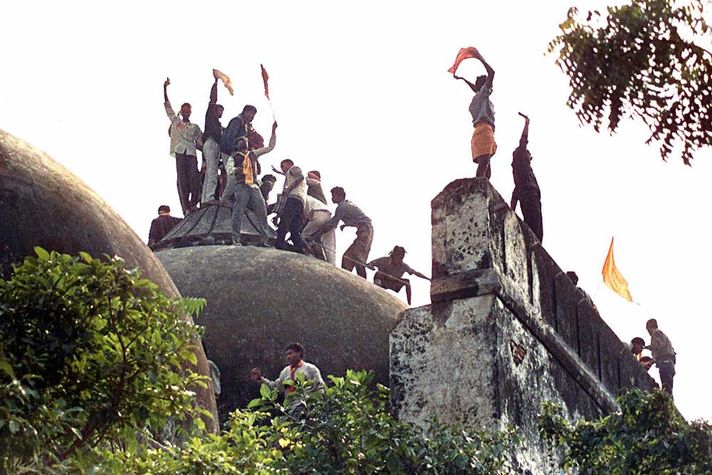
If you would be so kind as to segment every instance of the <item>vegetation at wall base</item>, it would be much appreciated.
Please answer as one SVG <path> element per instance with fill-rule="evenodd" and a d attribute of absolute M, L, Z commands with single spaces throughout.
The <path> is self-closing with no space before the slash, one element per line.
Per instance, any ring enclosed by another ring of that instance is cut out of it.
<path fill-rule="evenodd" d="M 553 455 L 560 457 L 562 469 L 575 470 L 589 474 L 658 474 L 663 475 L 712 473 L 712 425 L 704 421 L 687 422 L 677 410 L 672 400 L 664 391 L 656 390 L 651 392 L 633 389 L 617 398 L 621 411 L 593 421 L 581 420 L 573 424 L 565 418 L 561 407 L 550 404 L 545 405 L 540 420 L 541 435 L 549 442 Z"/>

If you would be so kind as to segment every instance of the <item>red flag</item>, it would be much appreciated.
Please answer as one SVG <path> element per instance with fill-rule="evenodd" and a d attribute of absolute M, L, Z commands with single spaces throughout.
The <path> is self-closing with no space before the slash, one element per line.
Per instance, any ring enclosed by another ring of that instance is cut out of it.
<path fill-rule="evenodd" d="M 461 48 L 458 53 L 454 63 L 452 67 L 447 71 L 455 75 L 456 71 L 460 64 L 464 59 L 473 58 L 477 56 L 478 52 L 476 48 L 473 47 Z"/>
<path fill-rule="evenodd" d="M 269 92 L 268 81 L 269 77 L 267 72 L 263 65 L 262 64 L 260 65 L 261 69 L 261 73 L 264 85 L 264 93 L 268 100 L 270 99 L 269 96 Z"/>

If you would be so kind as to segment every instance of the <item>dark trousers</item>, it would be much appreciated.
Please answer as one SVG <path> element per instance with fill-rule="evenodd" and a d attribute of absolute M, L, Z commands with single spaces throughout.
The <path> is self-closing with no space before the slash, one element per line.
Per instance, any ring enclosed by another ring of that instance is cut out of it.
<path fill-rule="evenodd" d="M 301 231 L 304 225 L 304 220 L 303 205 L 300 199 L 289 197 L 286 202 L 283 210 L 280 216 L 275 246 L 276 249 L 286 249 L 285 240 L 287 232 L 289 232 L 291 240 L 294 246 L 294 250 L 303 254 L 304 248 L 304 243 L 301 237 Z"/>
<path fill-rule="evenodd" d="M 673 384 L 673 378 L 675 374 L 675 369 L 673 361 L 658 361 L 656 364 L 659 370 L 659 375 L 661 381 L 662 389 L 672 396 Z"/>
<path fill-rule="evenodd" d="M 540 191 L 535 188 L 529 188 L 521 193 L 520 202 L 524 221 L 538 238 L 540 242 L 543 241 L 543 229 Z"/>
<path fill-rule="evenodd" d="M 194 156 L 177 153 L 175 155 L 176 161 L 177 187 L 180 202 L 184 216 L 189 210 L 197 205 L 200 197 L 200 189 L 199 174 L 197 166 L 197 158 Z"/>

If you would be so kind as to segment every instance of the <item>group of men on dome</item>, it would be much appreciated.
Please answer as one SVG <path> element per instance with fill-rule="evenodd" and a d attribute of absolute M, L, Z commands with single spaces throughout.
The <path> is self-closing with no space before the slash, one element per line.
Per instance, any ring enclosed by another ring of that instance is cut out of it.
<path fill-rule="evenodd" d="M 408 303 L 412 300 L 410 282 L 402 277 L 405 272 L 427 279 L 425 275 L 415 271 L 402 261 L 406 250 L 398 245 L 385 257 L 368 262 L 374 233 L 372 221 L 357 205 L 346 199 L 346 191 L 338 186 L 331 189 L 331 201 L 337 205 L 333 215 L 328 205 L 318 169 L 305 172 L 291 159 L 281 160 L 279 169 L 272 167 L 273 172 L 284 177 L 284 186 L 275 203 L 269 203 L 270 194 L 277 180 L 274 174 L 262 174 L 260 157 L 272 151 L 276 145 L 278 123 L 274 121 L 268 145 L 251 124 L 258 110 L 253 105 L 245 105 L 240 114 L 230 120 L 226 128 L 221 125 L 224 108 L 218 102 L 218 82 L 221 72 L 213 70 L 213 82 L 205 118 L 205 131 L 190 121 L 191 105 L 184 102 L 176 115 L 168 96 L 169 78 L 163 84 L 165 111 L 170 121 L 170 154 L 175 157 L 178 194 L 184 216 L 188 216 L 200 207 L 215 206 L 229 206 L 232 210 L 232 241 L 234 245 L 242 245 L 242 223 L 248 209 L 256 218 L 250 221 L 259 235 L 256 246 L 269 247 L 270 238 L 268 217 L 274 213 L 273 222 L 276 226 L 275 248 L 311 255 L 334 264 L 336 243 L 335 230 L 342 223 L 340 229 L 353 226 L 356 230 L 356 238 L 343 254 L 341 267 L 350 272 L 355 269 L 359 276 L 366 278 L 366 267 L 377 271 L 373 281 L 377 285 L 397 292 L 405 286 Z M 153 245 L 162 239 L 179 220 L 171 216 L 169 207 L 163 204 L 159 209 L 159 217 L 152 221 L 148 244 Z M 202 168 L 198 169 L 197 150 L 202 151 Z"/>

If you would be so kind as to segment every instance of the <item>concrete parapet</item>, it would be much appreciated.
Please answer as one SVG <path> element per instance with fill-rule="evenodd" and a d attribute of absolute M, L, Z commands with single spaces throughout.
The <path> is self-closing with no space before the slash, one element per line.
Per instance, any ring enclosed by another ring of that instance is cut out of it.
<path fill-rule="evenodd" d="M 529 229 L 515 214 L 486 179 L 461 179 L 450 183 L 432 202 L 432 266 L 431 305 L 406 311 L 390 338 L 390 378 L 393 408 L 401 419 L 425 425 L 433 419 L 471 429 L 514 425 L 528 448 L 521 456 L 523 466 L 540 473 L 546 464 L 537 428 L 537 415 L 544 401 L 561 402 L 572 418 L 593 418 L 616 410 L 615 396 L 623 389 L 635 386 L 649 389 L 655 383 L 601 318 L 597 311 L 567 277 Z"/>

